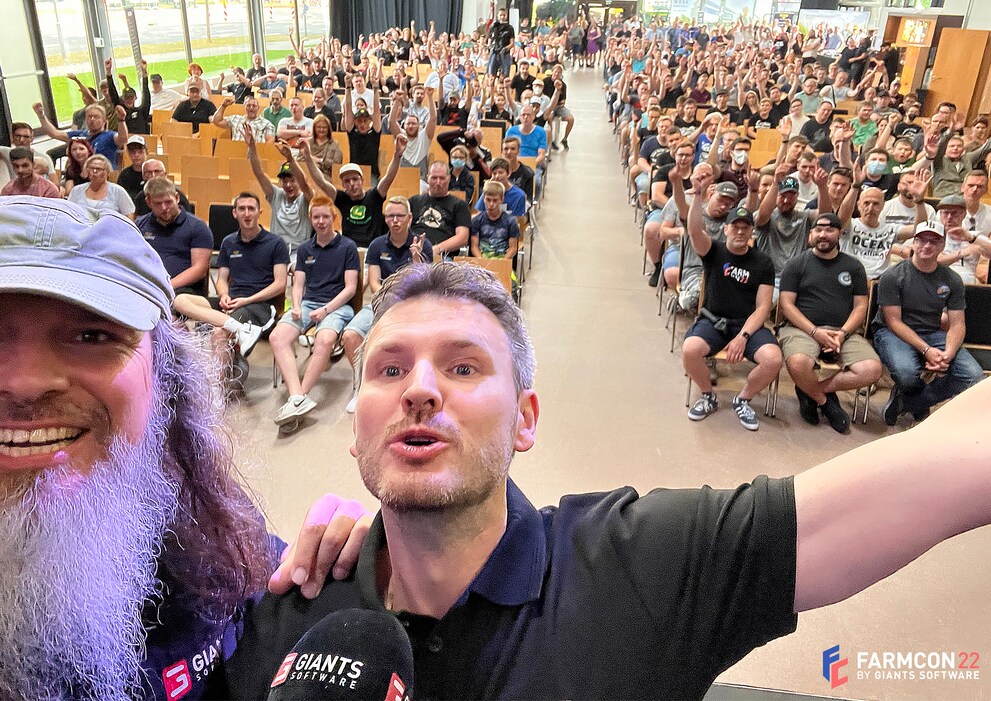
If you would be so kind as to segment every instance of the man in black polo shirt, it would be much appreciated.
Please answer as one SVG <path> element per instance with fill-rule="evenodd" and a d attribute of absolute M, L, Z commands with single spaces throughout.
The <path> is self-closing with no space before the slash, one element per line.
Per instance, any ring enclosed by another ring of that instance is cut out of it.
<path fill-rule="evenodd" d="M 188 98 L 177 105 L 172 114 L 172 121 L 192 123 L 192 133 L 197 134 L 200 124 L 209 123 L 217 108 L 210 99 L 202 97 L 199 86 L 191 85 L 188 89 Z"/>
<path fill-rule="evenodd" d="M 339 172 L 343 190 L 338 190 L 319 168 L 315 162 L 305 140 L 299 141 L 300 153 L 306 163 L 314 184 L 332 200 L 342 216 L 342 233 L 362 248 L 367 248 L 373 239 L 386 229 L 382 215 L 382 206 L 398 171 L 400 162 L 408 141 L 404 133 L 395 136 L 395 151 L 388 170 L 375 187 L 364 190 L 362 169 L 354 162 L 343 165 Z"/>
<path fill-rule="evenodd" d="M 797 613 L 844 600 L 899 569 L 948 536 L 988 523 L 986 443 L 972 437 L 991 395 L 991 383 L 968 392 L 915 431 L 866 446 L 796 476 L 775 480 L 762 476 L 734 490 L 657 489 L 641 497 L 632 488 L 564 497 L 558 506 L 537 510 L 507 476 L 514 455 L 534 446 L 540 406 L 533 388 L 535 359 L 521 312 L 498 281 L 472 265 L 406 265 L 378 294 L 374 324 L 362 351 L 362 375 L 351 447 L 364 483 L 383 505 L 363 546 L 353 579 L 328 581 L 314 601 L 297 594 L 266 597 L 247 611 L 236 654 L 219 661 L 208 698 L 263 699 L 297 638 L 331 612 L 355 607 L 394 612 L 413 642 L 416 697 L 456 699 L 701 699 L 716 676 L 758 646 L 796 629 Z"/>
<path fill-rule="evenodd" d="M 467 245 L 471 218 L 471 213 L 467 202 L 449 193 L 450 175 L 446 162 L 434 161 L 428 171 L 428 192 L 409 198 L 413 217 L 412 230 L 416 235 L 425 235 L 430 240 L 435 255 L 447 257 L 457 255 L 461 248 Z"/>
<path fill-rule="evenodd" d="M 704 274 L 704 299 L 700 307 L 700 316 L 686 334 L 683 346 L 683 364 L 688 376 L 702 389 L 702 395 L 690 409 L 688 418 L 698 422 L 716 411 L 718 404 L 705 359 L 725 348 L 728 362 L 737 363 L 745 357 L 756 364 L 742 390 L 733 400 L 733 408 L 743 427 L 754 432 L 760 427 L 749 401 L 777 377 L 782 364 L 781 352 L 771 332 L 764 326 L 771 313 L 775 268 L 767 255 L 750 246 L 754 225 L 753 214 L 742 206 L 729 212 L 724 226 L 725 242 L 714 240 L 705 231 L 702 214 L 713 178 L 711 167 L 702 163 L 690 177 L 696 194 L 688 210 L 687 229 L 692 248 L 701 258 Z"/>
<path fill-rule="evenodd" d="M 136 224 L 146 240 L 162 259 L 176 295 L 183 294 L 207 296 L 207 278 L 213 245 L 213 235 L 206 222 L 180 208 L 178 193 L 174 184 L 164 177 L 150 179 L 145 185 L 144 195 L 151 212 L 137 219 Z"/>
<path fill-rule="evenodd" d="M 779 341 L 788 371 L 795 383 L 801 416 L 809 424 L 818 425 L 820 410 L 834 430 L 845 434 L 849 428 L 849 418 L 840 405 L 835 392 L 869 386 L 880 378 L 882 367 L 876 354 L 861 333 L 868 310 L 868 288 L 865 268 L 858 259 L 838 250 L 842 227 L 839 219 L 833 212 L 815 216 L 809 236 L 810 249 L 790 259 L 784 267 L 781 277 L 780 309 L 788 323 L 779 330 Z M 823 356 L 840 363 L 843 369 L 820 381 L 815 372 L 816 360 Z"/>
<path fill-rule="evenodd" d="M 356 293 L 360 263 L 355 243 L 333 229 L 333 203 L 328 197 L 317 197 L 310 204 L 308 217 L 316 235 L 298 247 L 292 290 L 292 306 L 279 321 L 269 338 L 275 359 L 289 393 L 289 398 L 276 414 L 275 423 L 281 426 L 309 412 L 318 404 L 308 395 L 326 368 L 341 331 L 354 315 L 350 302 Z M 299 337 L 315 325 L 316 331 L 312 353 L 303 376 L 299 379 L 294 347 Z"/>
<path fill-rule="evenodd" d="M 431 242 L 423 235 L 414 236 L 409 229 L 412 219 L 409 200 L 401 196 L 394 196 L 384 205 L 384 215 L 388 232 L 372 241 L 368 248 L 365 259 L 369 289 L 373 295 L 378 292 L 384 280 L 409 263 L 433 263 L 433 254 Z M 374 313 L 370 304 L 364 306 L 347 325 L 342 334 L 342 343 L 353 369 L 357 367 L 357 351 L 371 328 Z M 347 413 L 354 413 L 358 382 L 357 375 L 354 382 L 355 392 L 346 409 Z"/>
<path fill-rule="evenodd" d="M 912 245 L 912 256 L 885 272 L 878 282 L 879 311 L 874 320 L 873 345 L 893 378 L 894 386 L 882 414 L 887 425 L 894 426 L 902 413 L 910 413 L 917 422 L 927 418 L 932 407 L 960 393 L 983 378 L 981 366 L 962 345 L 965 334 L 965 289 L 958 274 L 937 261 L 945 246 L 945 236 L 942 223 L 925 220 L 917 225 Z M 948 331 L 941 328 L 944 308 L 948 317 Z"/>
<path fill-rule="evenodd" d="M 275 324 L 277 308 L 283 305 L 288 276 L 289 254 L 286 244 L 277 236 L 262 228 L 259 221 L 261 207 L 259 199 L 252 193 L 244 192 L 235 199 L 233 207 L 239 230 L 228 235 L 222 242 L 218 259 L 219 274 L 216 283 L 218 298 L 205 299 L 201 296 L 189 294 L 177 295 L 173 306 L 176 311 L 193 320 L 208 323 L 215 327 L 213 339 L 218 350 L 226 355 L 232 336 L 242 357 L 246 357 L 264 332 Z"/>

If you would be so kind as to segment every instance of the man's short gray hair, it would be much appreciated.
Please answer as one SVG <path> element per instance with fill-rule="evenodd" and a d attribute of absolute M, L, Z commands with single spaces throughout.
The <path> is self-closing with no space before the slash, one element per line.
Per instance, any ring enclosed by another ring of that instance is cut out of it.
<path fill-rule="evenodd" d="M 372 329 L 390 308 L 404 301 L 425 296 L 476 302 L 486 308 L 496 317 L 508 336 L 514 370 L 514 381 L 518 392 L 533 387 L 536 361 L 523 314 L 510 294 L 491 272 L 473 265 L 449 262 L 443 262 L 436 264 L 409 264 L 389 277 L 372 300 L 374 315 Z"/>

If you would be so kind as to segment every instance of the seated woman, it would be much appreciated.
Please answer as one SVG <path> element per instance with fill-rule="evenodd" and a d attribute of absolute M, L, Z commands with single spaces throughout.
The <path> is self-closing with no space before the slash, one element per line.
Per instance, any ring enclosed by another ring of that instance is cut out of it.
<path fill-rule="evenodd" d="M 91 144 L 85 137 L 75 137 L 70 140 L 67 152 L 67 164 L 63 174 L 62 183 L 63 196 L 67 197 L 76 185 L 89 183 L 89 178 L 85 169 L 85 163 L 95 153 Z"/>
<path fill-rule="evenodd" d="M 343 163 L 343 153 L 339 143 L 332 138 L 332 126 L 330 120 L 323 114 L 317 114 L 313 121 L 313 136 L 308 140 L 309 149 L 318 168 L 326 175 L 331 175 L 332 165 Z M 305 159 L 300 155 L 296 159 L 301 162 Z"/>
<path fill-rule="evenodd" d="M 133 220 L 135 216 L 135 205 L 124 188 L 108 180 L 108 176 L 113 171 L 109 161 L 104 155 L 96 154 L 89 157 L 85 163 L 85 171 L 90 179 L 88 183 L 76 185 L 68 196 L 69 201 L 97 211 L 107 210 L 115 211 L 128 217 Z"/>

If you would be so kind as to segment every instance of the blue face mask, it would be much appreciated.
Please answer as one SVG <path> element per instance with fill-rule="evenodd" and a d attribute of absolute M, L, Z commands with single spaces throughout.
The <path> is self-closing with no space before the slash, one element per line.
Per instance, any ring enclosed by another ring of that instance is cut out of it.
<path fill-rule="evenodd" d="M 450 161 L 452 168 L 457 169 L 463 168 L 466 164 L 466 161 L 462 159 L 453 159 Z"/>
<path fill-rule="evenodd" d="M 873 179 L 880 177 L 883 173 L 885 169 L 885 164 L 875 161 L 867 163 L 866 168 L 866 173 Z"/>

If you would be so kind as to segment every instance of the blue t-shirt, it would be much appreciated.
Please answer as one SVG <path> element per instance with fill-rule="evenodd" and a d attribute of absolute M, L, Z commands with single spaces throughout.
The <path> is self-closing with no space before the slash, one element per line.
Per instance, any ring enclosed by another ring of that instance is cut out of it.
<path fill-rule="evenodd" d="M 213 250 L 213 235 L 206 222 L 181 209 L 179 216 L 167 226 L 163 226 L 158 222 L 153 213 L 146 214 L 138 219 L 136 224 L 146 240 L 159 255 L 170 277 L 174 277 L 191 267 L 191 250 L 195 248 Z"/>
<path fill-rule="evenodd" d="M 539 157 L 538 149 L 547 149 L 547 138 L 545 128 L 538 126 L 534 126 L 531 133 L 524 135 L 519 125 L 514 125 L 507 130 L 506 137 L 514 136 L 520 139 L 521 143 L 520 150 L 520 155 L 524 157 Z"/>
<path fill-rule="evenodd" d="M 471 238 L 478 237 L 480 253 L 485 257 L 504 257 L 508 250 L 510 239 L 514 238 L 518 239 L 520 235 L 518 224 L 515 217 L 503 212 L 498 219 L 492 220 L 485 211 L 473 217 L 470 228 L 470 234 Z"/>
<path fill-rule="evenodd" d="M 414 235 L 410 232 L 405 243 L 400 248 L 393 245 L 388 234 L 377 237 L 372 241 L 367 250 L 365 260 L 368 266 L 375 265 L 379 267 L 381 280 L 383 281 L 413 260 L 410 248 Z M 432 245 L 428 238 L 423 238 L 422 257 L 425 263 L 433 263 Z"/>
<path fill-rule="evenodd" d="M 247 242 L 240 239 L 240 232 L 235 232 L 227 236 L 222 242 L 218 258 L 218 268 L 229 268 L 228 293 L 232 298 L 250 297 L 275 282 L 274 265 L 288 265 L 290 261 L 288 248 L 281 238 L 262 228 L 258 236 Z M 273 299 L 283 297 L 278 293 Z"/>
<path fill-rule="evenodd" d="M 66 132 L 70 138 L 81 137 L 86 138 L 91 144 L 95 153 L 105 156 L 110 161 L 112 169 L 116 170 L 117 162 L 117 153 L 118 149 L 116 141 L 117 133 L 112 131 L 105 130 L 95 134 L 91 134 L 88 130 L 71 130 Z"/>
<path fill-rule="evenodd" d="M 517 217 L 523 217 L 526 213 L 526 206 L 527 202 L 526 195 L 521 188 L 513 184 L 509 189 L 505 191 L 503 207 L 504 212 L 508 212 Z M 481 212 L 485 210 L 483 194 L 477 201 L 475 206 L 475 210 Z"/>
<path fill-rule="evenodd" d="M 297 252 L 296 273 L 305 273 L 305 285 L 304 300 L 325 306 L 345 289 L 345 274 L 347 270 L 359 271 L 360 263 L 355 242 L 336 233 L 334 237 L 326 246 L 319 246 L 315 237 L 301 244 Z"/>

